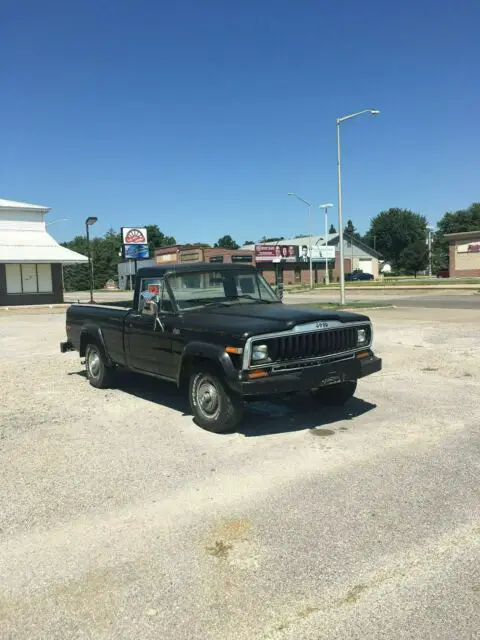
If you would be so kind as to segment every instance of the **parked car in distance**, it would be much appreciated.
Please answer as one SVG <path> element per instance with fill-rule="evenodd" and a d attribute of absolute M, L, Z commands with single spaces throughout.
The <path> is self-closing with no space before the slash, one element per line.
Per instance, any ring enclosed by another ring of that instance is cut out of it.
<path fill-rule="evenodd" d="M 354 271 L 345 275 L 345 280 L 348 281 L 361 281 L 374 280 L 374 278 L 373 274 L 367 273 L 362 272 L 364 271 L 358 270 L 354 270 Z"/>
<path fill-rule="evenodd" d="M 447 269 L 443 270 L 439 270 L 436 275 L 437 278 L 449 278 L 449 270 Z"/>
<path fill-rule="evenodd" d="M 283 304 L 254 266 L 228 264 L 196 264 L 157 266 L 138 269 L 134 299 L 130 309 L 120 305 L 73 304 L 66 312 L 66 340 L 60 344 L 61 352 L 76 350 L 85 361 L 87 378 L 93 387 L 103 388 L 113 384 L 117 371 L 123 368 L 170 381 L 188 393 L 191 410 L 198 425 L 216 433 L 232 430 L 240 420 L 246 400 L 310 390 L 319 403 L 342 405 L 355 394 L 358 379 L 381 370 L 382 362 L 372 351 L 372 327 L 369 318 L 364 315 L 333 310 L 304 308 Z"/>

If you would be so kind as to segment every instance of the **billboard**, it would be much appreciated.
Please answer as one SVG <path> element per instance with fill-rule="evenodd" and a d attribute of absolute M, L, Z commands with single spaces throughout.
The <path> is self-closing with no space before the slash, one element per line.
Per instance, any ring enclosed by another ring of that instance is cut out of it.
<path fill-rule="evenodd" d="M 255 258 L 256 262 L 294 262 L 298 261 L 298 251 L 299 247 L 295 245 L 255 245 Z"/>
<path fill-rule="evenodd" d="M 255 245 L 255 256 L 256 262 L 272 262 L 276 263 L 283 262 L 310 263 L 310 248 L 306 245 Z M 335 246 L 320 246 L 316 245 L 311 248 L 312 262 L 323 262 L 327 259 L 330 261 L 335 259 Z"/>
<path fill-rule="evenodd" d="M 124 244 L 124 259 L 130 259 L 134 260 L 149 259 L 149 248 L 148 244 Z"/>
<path fill-rule="evenodd" d="M 331 260 L 335 258 L 335 246 L 320 246 L 316 245 L 311 247 L 311 251 L 305 244 L 300 249 L 300 261 L 309 261 L 310 257 L 310 251 L 312 258 L 312 262 L 323 261 L 323 263 L 326 259 Z"/>
<path fill-rule="evenodd" d="M 124 245 L 134 245 L 143 244 L 143 245 L 148 243 L 147 232 L 146 228 L 122 227 L 122 241 Z"/>

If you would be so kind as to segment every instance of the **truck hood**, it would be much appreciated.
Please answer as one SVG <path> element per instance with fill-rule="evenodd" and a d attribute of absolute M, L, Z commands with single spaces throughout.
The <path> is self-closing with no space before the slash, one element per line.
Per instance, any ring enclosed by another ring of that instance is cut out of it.
<path fill-rule="evenodd" d="M 369 321 L 367 316 L 354 313 L 331 310 L 313 309 L 279 303 L 273 304 L 240 303 L 227 307 L 215 307 L 192 311 L 185 314 L 184 321 L 187 326 L 191 323 L 192 327 L 231 333 L 246 338 L 252 335 L 290 330 L 297 325 L 319 321 L 338 321 L 343 323 Z"/>

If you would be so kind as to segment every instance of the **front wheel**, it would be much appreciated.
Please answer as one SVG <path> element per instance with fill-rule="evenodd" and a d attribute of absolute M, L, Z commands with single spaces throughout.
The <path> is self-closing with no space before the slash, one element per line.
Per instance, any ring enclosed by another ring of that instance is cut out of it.
<path fill-rule="evenodd" d="M 317 389 L 313 393 L 315 398 L 317 398 L 322 404 L 338 406 L 342 406 L 350 399 L 354 396 L 357 386 L 357 381 L 346 381 L 344 382 L 335 384 Z"/>
<path fill-rule="evenodd" d="M 204 429 L 216 433 L 224 433 L 234 430 L 241 419 L 243 412 L 243 403 L 241 398 L 228 391 L 224 383 L 215 371 L 206 368 L 194 371 L 190 376 L 189 387 L 189 399 L 192 412 L 196 423 Z"/>

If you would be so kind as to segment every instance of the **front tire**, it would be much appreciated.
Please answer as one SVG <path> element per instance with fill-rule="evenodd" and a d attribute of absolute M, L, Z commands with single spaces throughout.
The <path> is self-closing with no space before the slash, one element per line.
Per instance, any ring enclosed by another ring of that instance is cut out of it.
<path fill-rule="evenodd" d="M 241 398 L 228 391 L 223 381 L 213 369 L 207 367 L 194 370 L 190 377 L 189 384 L 189 402 L 196 423 L 204 429 L 214 433 L 223 433 L 233 431 L 242 418 L 243 412 L 243 403 Z"/>
<path fill-rule="evenodd" d="M 91 385 L 96 388 L 106 388 L 111 386 L 113 377 L 113 369 L 107 365 L 103 350 L 95 343 L 90 343 L 86 346 L 85 359 L 87 378 Z"/>
<path fill-rule="evenodd" d="M 313 393 L 315 398 L 317 398 L 322 404 L 336 406 L 342 406 L 355 395 L 357 385 L 357 381 L 347 381 L 316 389 Z"/>

